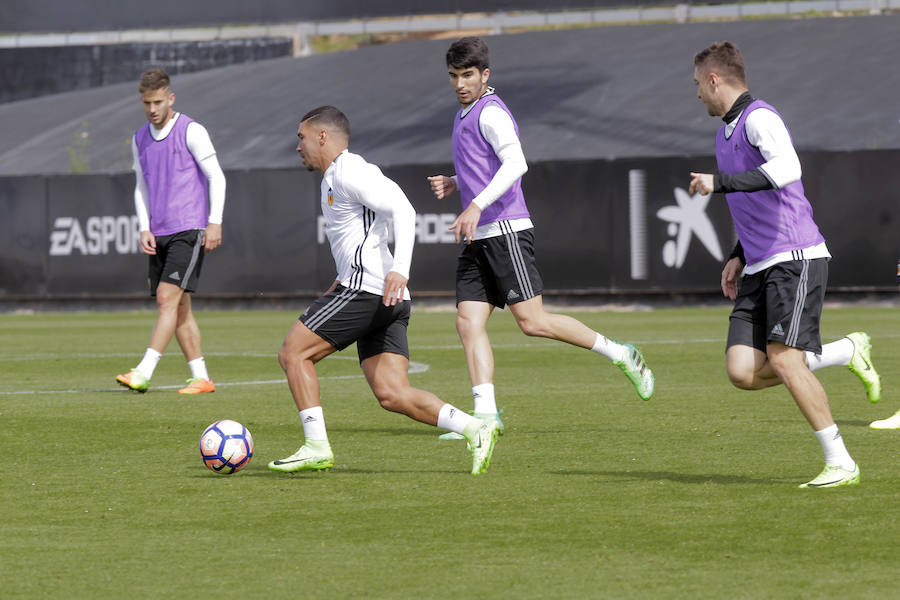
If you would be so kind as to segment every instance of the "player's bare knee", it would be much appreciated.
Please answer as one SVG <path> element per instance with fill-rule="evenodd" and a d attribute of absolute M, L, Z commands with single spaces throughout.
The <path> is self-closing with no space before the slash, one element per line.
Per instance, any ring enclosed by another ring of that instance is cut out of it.
<path fill-rule="evenodd" d="M 157 306 L 160 312 L 165 311 L 178 314 L 179 309 L 180 291 L 176 288 L 171 290 L 169 286 L 160 286 L 157 291 L 156 298 Z"/>
<path fill-rule="evenodd" d="M 745 390 L 752 390 L 757 389 L 756 380 L 756 376 L 752 368 L 746 368 L 741 365 L 737 365 L 728 363 L 726 369 L 729 379 L 734 387 Z"/>
<path fill-rule="evenodd" d="M 392 412 L 403 412 L 402 408 L 404 404 L 402 390 L 398 387 L 385 382 L 377 382 L 372 385 L 373 392 L 382 408 Z"/>
<path fill-rule="evenodd" d="M 545 322 L 533 319 L 521 319 L 516 321 L 517 323 L 523 333 L 530 337 L 549 337 L 550 335 L 549 328 L 547 327 Z"/>
<path fill-rule="evenodd" d="M 469 319 L 464 316 L 458 314 L 456 320 L 456 326 L 458 334 L 464 339 L 476 331 L 478 327 L 473 320 Z"/>
<path fill-rule="evenodd" d="M 733 386 L 739 389 L 748 390 L 752 390 L 757 389 L 754 383 L 754 378 L 752 374 L 742 373 L 734 373 L 729 370 L 728 375 Z"/>
<path fill-rule="evenodd" d="M 286 344 L 283 344 L 280 349 L 278 355 L 278 361 L 283 370 L 286 372 L 292 369 L 300 364 L 309 357 Z"/>

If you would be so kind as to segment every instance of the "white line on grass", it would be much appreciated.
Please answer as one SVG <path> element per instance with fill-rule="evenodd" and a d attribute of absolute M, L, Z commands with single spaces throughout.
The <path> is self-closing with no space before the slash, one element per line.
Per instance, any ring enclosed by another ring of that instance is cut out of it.
<path fill-rule="evenodd" d="M 95 359 L 129 357 L 137 357 L 135 353 L 45 353 L 39 354 L 0 355 L 0 361 L 17 361 L 50 360 L 85 358 Z M 708 338 L 658 339 L 648 340 L 627 340 L 641 347 L 647 346 L 698 343 L 724 343 L 727 339 L 723 336 Z M 251 352 L 208 352 L 204 356 L 223 357 L 277 358 L 277 351 L 267 352 Z M 493 349 L 523 349 L 544 348 L 561 343 L 547 340 L 539 342 L 496 344 L 492 344 Z M 409 347 L 411 351 L 422 350 L 462 350 L 462 345 L 457 343 L 440 345 L 417 345 Z M 333 356 L 329 358 L 356 360 L 353 356 Z M 879 335 L 880 338 L 895 338 L 900 336 L 893 334 Z M 833 340 L 829 337 L 822 340 L 826 343 Z"/>
<path fill-rule="evenodd" d="M 77 359 L 131 358 L 138 357 L 134 352 L 128 353 L 52 353 L 9 355 L 0 355 L 0 361 L 21 361 L 44 360 Z M 663 345 L 693 343 L 717 343 L 724 342 L 725 338 L 692 338 L 694 339 L 638 341 L 631 341 L 639 346 L 659 344 Z M 203 354 L 208 357 L 232 357 L 271 358 L 275 360 L 277 356 L 277 351 L 271 352 L 208 352 Z M 493 349 L 520 349 L 541 348 L 556 345 L 561 343 L 551 340 L 541 342 L 492 344 Z M 417 345 L 409 347 L 411 351 L 422 350 L 462 350 L 462 344 L 446 344 L 444 345 Z M 357 360 L 355 357 L 343 356 L 333 356 L 329 358 Z"/>
<path fill-rule="evenodd" d="M 98 389 L 77 389 L 55 390 L 32 390 L 0 391 L 0 396 L 52 394 L 93 393 L 117 392 L 122 393 L 129 391 L 122 388 L 102 388 Z M 259 385 L 284 384 L 288 382 L 284 377 L 280 379 L 258 380 L 216 383 L 217 388 L 225 387 Z M 429 364 L 410 360 L 408 374 L 416 374 L 426 372 L 431 369 Z M 364 378 L 362 374 L 348 375 L 320 376 L 319 380 L 340 380 Z M 178 385 L 169 385 L 153 386 L 153 390 L 169 390 L 182 388 L 183 384 Z M 348 356 L 333 356 L 328 359 L 357 360 L 357 358 Z"/>

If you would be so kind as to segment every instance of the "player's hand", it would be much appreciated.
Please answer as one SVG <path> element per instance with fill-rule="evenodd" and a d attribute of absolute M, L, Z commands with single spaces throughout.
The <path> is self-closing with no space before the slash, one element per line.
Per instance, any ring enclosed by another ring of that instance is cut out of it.
<path fill-rule="evenodd" d="M 156 255 L 156 243 L 155 236 L 149 231 L 140 231 L 140 248 L 145 254 L 152 255 Z"/>
<path fill-rule="evenodd" d="M 222 225 L 220 224 L 209 223 L 204 233 L 203 239 L 205 252 L 209 253 L 219 247 L 222 242 Z"/>
<path fill-rule="evenodd" d="M 456 243 L 460 242 L 461 238 L 465 238 L 467 244 L 471 243 L 474 239 L 479 220 L 481 216 L 482 211 L 475 203 L 471 203 L 455 220 L 448 230 L 454 231 Z"/>
<path fill-rule="evenodd" d="M 440 175 L 427 177 L 431 187 L 431 188 L 437 199 L 442 199 L 452 194 L 457 188 L 456 182 L 453 178 Z"/>
<path fill-rule="evenodd" d="M 383 296 L 383 304 L 388 307 L 393 306 L 404 300 L 404 292 L 408 282 L 407 278 L 394 271 L 390 271 L 385 278 L 385 284 Z"/>
<path fill-rule="evenodd" d="M 714 185 L 713 176 L 712 174 L 698 173 L 690 172 L 691 179 L 692 177 L 689 188 L 689 192 L 692 196 L 696 192 L 705 195 L 713 192 Z"/>
<path fill-rule="evenodd" d="M 722 272 L 721 281 L 721 287 L 724 295 L 733 301 L 737 298 L 737 285 L 738 279 L 743 269 L 743 265 L 739 257 L 732 257 L 725 265 Z"/>

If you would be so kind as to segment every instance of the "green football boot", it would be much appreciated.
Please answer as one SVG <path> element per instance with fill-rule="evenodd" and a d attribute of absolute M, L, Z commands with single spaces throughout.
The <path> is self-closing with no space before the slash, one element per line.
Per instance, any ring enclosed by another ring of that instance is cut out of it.
<path fill-rule="evenodd" d="M 127 373 L 117 375 L 116 380 L 119 384 L 130 389 L 144 394 L 148 389 L 150 380 L 136 369 L 133 369 Z"/>
<path fill-rule="evenodd" d="M 860 470 L 857 464 L 852 471 L 844 469 L 843 467 L 836 465 L 826 465 L 822 472 L 818 476 L 812 480 L 797 487 L 800 488 L 817 488 L 834 487 L 859 484 L 860 478 Z"/>
<path fill-rule="evenodd" d="M 880 378 L 871 361 L 871 343 L 870 336 L 863 332 L 854 332 L 845 336 L 853 343 L 854 349 L 852 357 L 848 365 L 849 370 L 859 377 L 865 387 L 869 401 L 873 403 L 880 401 L 881 391 L 881 385 Z"/>
<path fill-rule="evenodd" d="M 473 459 L 472 474 L 477 475 L 485 473 L 489 468 L 492 456 L 499 434 L 499 426 L 498 421 L 494 420 L 479 421 L 477 429 L 473 427 L 474 431 L 468 432 L 466 437 L 468 449 L 472 452 Z"/>
<path fill-rule="evenodd" d="M 650 368 L 646 364 L 643 356 L 639 349 L 631 344 L 624 344 L 627 353 L 624 359 L 620 361 L 614 361 L 615 366 L 621 369 L 632 383 L 641 399 L 648 400 L 653 396 L 655 382 L 654 376 Z"/>
<path fill-rule="evenodd" d="M 487 420 L 496 420 L 498 424 L 498 435 L 503 435 L 505 431 L 505 427 L 501 419 L 501 415 L 504 411 L 500 408 L 495 414 L 489 413 L 475 413 L 471 411 L 470 412 L 475 418 L 486 421 Z M 450 440 L 460 440 L 465 439 L 463 435 L 455 432 L 448 432 L 439 436 L 439 440 L 445 441 Z"/>
<path fill-rule="evenodd" d="M 874 421 L 868 426 L 873 429 L 900 429 L 900 409 L 895 414 L 886 419 Z"/>
<path fill-rule="evenodd" d="M 286 472 L 315 471 L 330 470 L 334 464 L 334 457 L 328 442 L 307 440 L 305 444 L 294 454 L 286 458 L 270 462 L 267 467 L 273 471 Z"/>

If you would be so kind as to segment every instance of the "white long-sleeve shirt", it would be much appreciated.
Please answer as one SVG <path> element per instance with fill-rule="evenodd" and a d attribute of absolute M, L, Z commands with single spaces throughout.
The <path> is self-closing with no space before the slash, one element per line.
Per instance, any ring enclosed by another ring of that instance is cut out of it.
<path fill-rule="evenodd" d="M 748 115 L 744 126 L 748 141 L 754 146 L 758 148 L 766 161 L 759 168 L 775 188 L 779 189 L 801 179 L 802 173 L 800 162 L 795 150 L 789 133 L 782 119 L 774 112 L 766 108 L 757 108 Z M 742 115 L 743 110 L 733 121 L 726 126 L 726 138 L 730 138 L 731 133 Z"/>
<path fill-rule="evenodd" d="M 388 272 L 394 271 L 408 279 L 415 237 L 415 210 L 400 187 L 382 173 L 379 167 L 369 163 L 361 156 L 344 150 L 325 171 L 321 185 L 321 206 L 326 225 L 326 230 L 337 269 L 336 280 L 348 288 L 383 296 L 385 278 Z M 390 222 L 393 222 L 394 256 L 388 247 Z M 405 288 L 404 299 L 410 300 L 409 291 Z"/>

